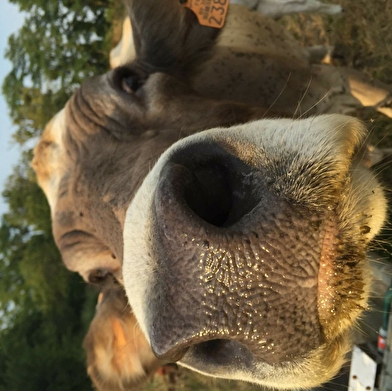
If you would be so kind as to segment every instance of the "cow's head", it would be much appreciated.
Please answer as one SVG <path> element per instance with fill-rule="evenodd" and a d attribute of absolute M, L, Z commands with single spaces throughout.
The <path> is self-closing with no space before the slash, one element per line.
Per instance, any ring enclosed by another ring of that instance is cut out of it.
<path fill-rule="evenodd" d="M 191 87 L 198 68 L 213 53 L 217 30 L 198 25 L 195 15 L 176 0 L 167 0 L 164 6 L 152 0 L 129 1 L 137 58 L 132 63 L 85 82 L 47 128 L 35 152 L 34 167 L 51 206 L 54 236 L 67 266 L 81 273 L 86 280 L 96 282 L 111 274 L 124 284 L 131 307 L 154 352 L 162 361 L 179 363 L 209 375 L 250 381 L 278 388 L 312 387 L 328 379 L 338 370 L 347 347 L 347 332 L 365 304 L 369 285 L 365 254 L 367 245 L 381 227 L 385 216 L 385 203 L 382 191 L 374 176 L 362 163 L 365 130 L 359 121 L 346 116 L 332 115 L 296 120 L 283 119 L 257 120 L 264 117 L 266 110 L 228 102 L 224 98 L 212 100 L 196 93 Z M 244 80 L 248 69 L 242 69 Z"/>

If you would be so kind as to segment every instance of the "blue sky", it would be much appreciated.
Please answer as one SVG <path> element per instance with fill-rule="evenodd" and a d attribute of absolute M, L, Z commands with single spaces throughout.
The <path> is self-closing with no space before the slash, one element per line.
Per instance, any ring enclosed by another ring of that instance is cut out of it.
<path fill-rule="evenodd" d="M 0 193 L 3 191 L 5 182 L 12 171 L 12 168 L 16 163 L 20 154 L 20 151 L 18 145 L 12 145 L 11 138 L 14 129 L 8 116 L 8 110 L 3 96 L 0 93 Z M 0 59 L 0 84 L 2 84 L 4 78 L 11 69 L 11 65 L 9 61 L 4 58 L 4 52 L 7 45 L 8 37 L 11 34 L 17 31 L 23 23 L 24 17 L 17 9 L 19 8 L 5 0 L 0 0 Z M 2 198 L 0 196 L 0 216 L 6 211 L 6 206 L 4 203 Z"/>

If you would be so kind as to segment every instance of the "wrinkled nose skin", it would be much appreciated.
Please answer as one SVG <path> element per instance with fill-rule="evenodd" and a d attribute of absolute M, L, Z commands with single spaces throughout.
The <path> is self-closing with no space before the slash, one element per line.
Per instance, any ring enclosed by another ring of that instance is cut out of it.
<path fill-rule="evenodd" d="M 364 306 L 369 288 L 366 276 L 365 252 L 367 244 L 379 230 L 385 218 L 386 205 L 382 190 L 372 173 L 361 165 L 360 146 L 366 132 L 360 122 L 349 117 L 333 115 L 295 121 L 287 120 L 264 120 L 226 129 L 212 129 L 187 138 L 175 144 L 163 154 L 144 181 L 127 211 L 124 234 L 124 282 L 130 304 L 155 353 L 160 359 L 170 362 L 176 361 L 200 372 L 214 376 L 250 381 L 272 387 L 290 389 L 316 386 L 332 377 L 341 366 L 348 344 L 347 332 Z"/>
<path fill-rule="evenodd" d="M 154 199 L 154 257 L 157 261 L 157 287 L 165 306 L 158 304 L 154 311 L 157 315 L 151 331 L 151 345 L 157 356 L 170 361 L 183 355 L 189 346 L 203 343 L 203 349 L 213 351 L 231 341 L 239 342 L 258 358 L 270 364 L 288 360 L 309 351 L 319 345 L 322 339 L 317 312 L 317 290 L 319 262 L 327 217 L 303 207 L 292 205 L 271 192 L 262 171 L 256 171 L 217 145 L 199 142 L 174 155 L 163 169 Z"/>

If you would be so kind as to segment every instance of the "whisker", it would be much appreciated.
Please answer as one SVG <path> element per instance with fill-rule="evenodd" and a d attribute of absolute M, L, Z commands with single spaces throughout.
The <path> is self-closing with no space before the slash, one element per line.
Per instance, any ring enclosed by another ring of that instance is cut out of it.
<path fill-rule="evenodd" d="M 388 134 L 384 134 L 382 138 L 381 136 L 381 139 L 376 142 L 376 144 L 372 144 L 376 147 L 382 143 L 388 136 L 389 138 L 389 135 Z M 375 126 L 372 128 L 375 129 Z"/>
<path fill-rule="evenodd" d="M 277 97 L 274 100 L 265 112 L 263 116 L 264 119 L 270 110 L 275 104 L 283 93 L 286 88 L 291 77 L 291 72 L 290 72 L 287 78 L 285 83 Z"/>
<path fill-rule="evenodd" d="M 311 75 L 307 86 L 304 93 L 299 101 L 297 105 L 297 107 L 293 115 L 294 119 L 296 117 L 297 113 L 300 109 L 301 104 L 303 101 L 310 88 L 310 86 L 312 82 L 312 75 Z"/>
<path fill-rule="evenodd" d="M 302 114 L 298 119 L 300 119 L 302 118 L 308 113 L 312 110 L 326 98 L 331 92 L 333 88 L 332 86 L 318 101 Z"/>

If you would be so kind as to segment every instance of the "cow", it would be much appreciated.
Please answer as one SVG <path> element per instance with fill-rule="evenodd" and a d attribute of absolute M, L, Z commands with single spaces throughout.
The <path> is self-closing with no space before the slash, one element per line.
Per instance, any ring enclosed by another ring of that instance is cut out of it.
<path fill-rule="evenodd" d="M 240 6 L 231 6 L 223 30 L 200 25 L 195 14 L 177 0 L 127 0 L 126 5 L 131 20 L 136 57 L 134 61 L 83 83 L 60 113 L 48 124 L 35 150 L 33 166 L 50 205 L 54 237 L 68 269 L 79 272 L 86 281 L 105 284 L 112 277 L 124 286 L 131 309 L 159 364 L 176 362 L 206 375 L 252 382 L 273 388 L 292 389 L 315 387 L 331 378 L 341 366 L 349 346 L 349 333 L 365 306 L 371 283 L 365 249 L 383 225 L 387 209 L 383 190 L 372 171 L 366 167 L 366 129 L 360 121 L 343 114 L 347 108 L 340 104 L 341 81 L 310 65 L 295 40 L 274 21 Z"/>

